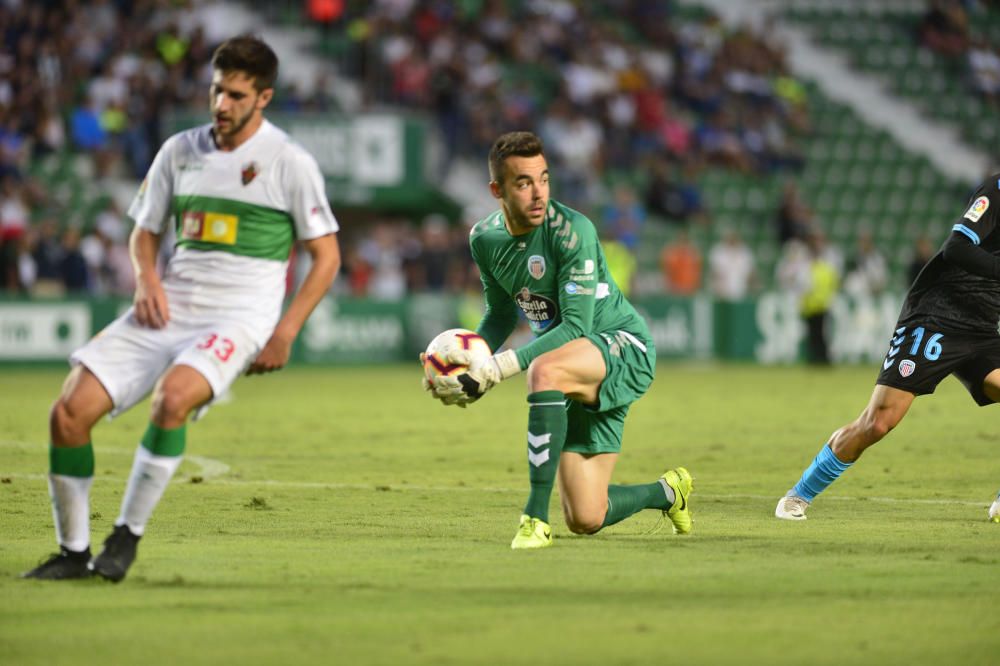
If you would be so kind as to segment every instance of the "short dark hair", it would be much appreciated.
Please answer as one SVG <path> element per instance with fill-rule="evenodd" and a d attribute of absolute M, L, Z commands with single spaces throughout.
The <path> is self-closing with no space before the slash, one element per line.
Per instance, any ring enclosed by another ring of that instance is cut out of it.
<path fill-rule="evenodd" d="M 274 87 L 278 72 L 278 59 L 272 49 L 260 39 L 252 35 L 242 35 L 227 40 L 217 47 L 213 54 L 211 63 L 213 68 L 224 72 L 241 71 L 254 80 L 254 87 L 258 92 L 270 88 Z"/>
<path fill-rule="evenodd" d="M 501 183 L 504 169 L 504 163 L 507 158 L 512 156 L 525 157 L 533 157 L 539 155 L 544 155 L 544 147 L 541 139 L 533 133 L 525 131 L 517 131 L 504 134 L 497 138 L 490 150 L 488 160 L 491 180 Z"/>

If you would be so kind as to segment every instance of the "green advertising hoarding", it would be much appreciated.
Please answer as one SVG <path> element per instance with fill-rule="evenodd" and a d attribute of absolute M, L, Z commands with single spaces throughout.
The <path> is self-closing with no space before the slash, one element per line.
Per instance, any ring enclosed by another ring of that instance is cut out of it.
<path fill-rule="evenodd" d="M 295 359 L 309 363 L 349 364 L 396 361 L 402 359 L 407 343 L 407 301 L 382 302 L 360 299 L 349 299 L 337 300 L 329 298 L 321 302 L 314 311 L 298 340 Z"/>
<path fill-rule="evenodd" d="M 116 317 L 120 309 L 127 304 L 117 299 L 41 300 L 16 299 L 0 299 L 0 362 L 28 362 L 65 361 L 71 352 L 89 340 L 93 335 Z"/>
<path fill-rule="evenodd" d="M 792 363 L 800 360 L 804 329 L 793 296 L 767 291 L 754 300 L 721 303 L 705 296 L 691 298 L 649 297 L 633 299 L 637 308 L 647 320 L 660 359 L 712 359 L 752 361 L 765 364 Z M 434 334 L 456 326 L 474 327 L 482 310 L 481 302 L 447 295 L 417 295 L 398 301 L 327 297 L 319 304 L 302 331 L 293 350 L 293 362 L 324 364 L 353 364 L 413 361 Z M 0 299 L 0 362 L 31 362 L 64 361 L 68 355 L 128 307 L 128 301 L 115 299 L 41 300 Z M 887 293 L 875 298 L 841 295 L 836 299 L 831 315 L 831 354 L 836 362 L 874 362 L 882 359 L 897 315 L 901 296 Z"/>

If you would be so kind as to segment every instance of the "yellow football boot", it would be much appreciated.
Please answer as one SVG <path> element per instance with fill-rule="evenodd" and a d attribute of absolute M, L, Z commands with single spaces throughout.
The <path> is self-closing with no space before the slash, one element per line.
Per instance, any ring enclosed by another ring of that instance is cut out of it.
<path fill-rule="evenodd" d="M 691 532 L 692 524 L 689 502 L 689 497 L 693 489 L 693 480 L 689 472 L 683 466 L 668 471 L 661 477 L 662 481 L 675 492 L 675 500 L 672 506 L 664 512 L 673 524 L 673 534 L 687 534 Z"/>
<path fill-rule="evenodd" d="M 516 534 L 511 544 L 511 549 L 536 549 L 548 547 L 552 545 L 551 529 L 548 523 L 536 518 L 533 518 L 527 515 L 522 515 L 520 519 L 520 525 Z"/>

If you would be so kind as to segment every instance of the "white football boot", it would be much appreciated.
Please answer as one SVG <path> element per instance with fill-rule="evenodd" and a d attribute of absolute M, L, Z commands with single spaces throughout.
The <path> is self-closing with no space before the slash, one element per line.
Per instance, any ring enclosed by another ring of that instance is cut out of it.
<path fill-rule="evenodd" d="M 795 495 L 786 495 L 780 499 L 775 510 L 775 516 L 780 519 L 798 521 L 807 520 L 806 511 L 810 504 L 807 500 Z"/>
<path fill-rule="evenodd" d="M 994 523 L 1000 523 L 1000 493 L 998 493 L 997 497 L 992 503 L 989 509 L 988 514 L 990 520 Z"/>

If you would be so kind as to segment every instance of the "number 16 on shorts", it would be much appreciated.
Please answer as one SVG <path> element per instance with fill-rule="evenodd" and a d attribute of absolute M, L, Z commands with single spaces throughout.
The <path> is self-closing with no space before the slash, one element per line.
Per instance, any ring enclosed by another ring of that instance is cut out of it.
<path fill-rule="evenodd" d="M 926 329 L 921 326 L 917 326 L 907 333 L 907 326 L 897 328 L 890 344 L 890 348 L 883 363 L 883 371 L 888 370 L 895 362 L 897 355 L 904 350 L 908 358 L 900 362 L 899 372 L 904 378 L 913 373 L 916 365 L 912 359 L 922 355 L 927 361 L 935 361 L 939 359 L 943 349 L 940 341 L 944 335 L 940 333 L 933 333 L 928 335 Z"/>

